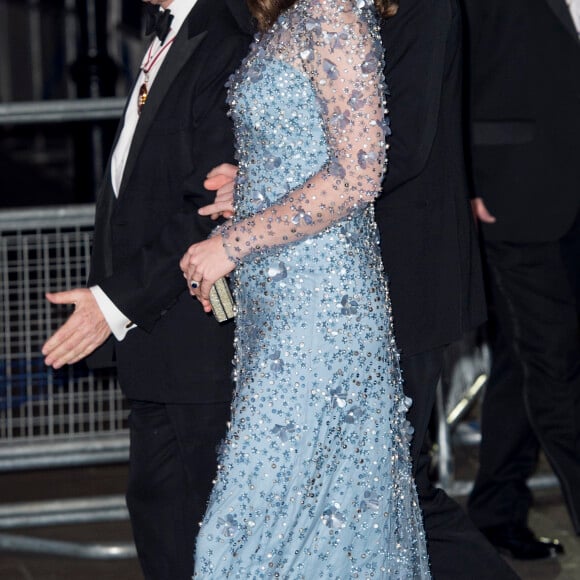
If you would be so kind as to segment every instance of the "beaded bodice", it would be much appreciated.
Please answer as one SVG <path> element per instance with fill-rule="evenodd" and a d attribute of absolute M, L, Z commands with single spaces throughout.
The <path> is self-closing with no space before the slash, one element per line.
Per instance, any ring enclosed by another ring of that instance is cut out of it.
<path fill-rule="evenodd" d="M 259 249 L 288 243 L 319 232 L 331 224 L 371 202 L 378 195 L 385 165 L 385 134 L 388 128 L 385 116 L 382 52 L 377 19 L 371 2 L 364 0 L 302 0 L 282 14 L 272 30 L 258 37 L 242 66 L 231 82 L 229 102 L 236 128 L 239 173 L 236 203 L 237 219 L 223 230 L 229 255 L 236 261 Z"/>

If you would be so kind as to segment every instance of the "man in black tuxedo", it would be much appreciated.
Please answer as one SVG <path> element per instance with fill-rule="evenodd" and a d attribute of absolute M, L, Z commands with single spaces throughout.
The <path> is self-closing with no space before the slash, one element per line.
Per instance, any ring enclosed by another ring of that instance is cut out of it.
<path fill-rule="evenodd" d="M 386 55 L 386 75 L 391 94 L 388 99 L 392 132 L 389 142 L 389 167 L 376 208 L 384 265 L 389 278 L 396 339 L 400 350 L 405 393 L 414 400 L 408 417 L 415 431 L 411 450 L 419 499 L 423 511 L 433 578 L 438 579 L 504 579 L 516 577 L 467 517 L 458 504 L 430 483 L 428 449 L 425 441 L 442 365 L 444 347 L 484 321 L 486 315 L 479 254 L 468 197 L 462 124 L 462 95 L 461 16 L 457 0 L 401 0 L 397 15 L 383 24 L 382 34 Z"/>
<path fill-rule="evenodd" d="M 149 12 L 150 22 L 158 34 L 147 50 L 137 82 L 129 98 L 97 202 L 95 234 L 88 289 L 78 289 L 49 295 L 50 302 L 76 305 L 73 315 L 44 345 L 45 362 L 57 368 L 91 354 L 95 365 L 116 362 L 120 384 L 130 403 L 130 468 L 127 497 L 136 546 L 145 577 L 154 580 L 183 580 L 191 578 L 196 531 L 205 509 L 216 470 L 216 447 L 226 431 L 232 388 L 233 324 L 222 325 L 194 304 L 185 290 L 178 262 L 186 247 L 209 236 L 214 222 L 198 215 L 197 209 L 210 202 L 210 193 L 202 186 L 208 170 L 224 160 L 233 160 L 233 133 L 227 113 L 225 83 L 247 52 L 252 33 L 249 13 L 241 0 L 149 0 L 165 10 Z"/>
<path fill-rule="evenodd" d="M 484 399 L 479 472 L 468 504 L 470 516 L 494 544 L 523 559 L 542 558 L 562 550 L 558 544 L 539 541 L 526 525 L 533 496 L 525 482 L 535 469 L 539 446 L 543 450 L 559 480 L 575 532 L 580 533 L 580 331 L 578 323 L 578 302 L 571 281 L 578 278 L 580 267 L 580 164 L 577 157 L 580 132 L 580 17 L 575 24 L 570 8 L 578 0 L 465 0 L 469 25 L 472 156 L 475 210 L 481 222 L 493 305 L 500 339 L 492 350 L 494 363 Z"/>

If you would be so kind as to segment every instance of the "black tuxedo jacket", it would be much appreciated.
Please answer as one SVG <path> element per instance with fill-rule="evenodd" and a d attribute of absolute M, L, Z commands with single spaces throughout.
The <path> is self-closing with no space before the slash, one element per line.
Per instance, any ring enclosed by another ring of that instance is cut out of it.
<path fill-rule="evenodd" d="M 383 259 L 390 284 L 397 344 L 404 356 L 427 351 L 451 342 L 485 319 L 485 306 L 478 249 L 469 205 L 462 130 L 461 57 L 461 18 L 457 0 L 404 0 L 397 15 L 383 24 L 382 33 L 386 54 L 386 75 L 391 94 L 388 100 L 392 132 L 388 154 L 389 167 L 383 186 L 383 193 L 376 205 Z"/>
<path fill-rule="evenodd" d="M 182 26 L 159 71 L 142 112 L 133 138 L 118 197 L 114 196 L 111 184 L 110 164 L 97 200 L 95 234 L 89 285 L 99 284 L 116 306 L 137 325 L 121 342 L 110 340 L 91 356 L 93 366 L 103 365 L 115 358 L 121 387 L 128 397 L 139 400 L 180 403 L 228 401 L 232 395 L 231 364 L 233 352 L 233 323 L 220 325 L 190 297 L 178 265 L 179 260 L 190 244 L 206 238 L 216 223 L 197 215 L 197 209 L 213 200 L 214 194 L 203 189 L 205 174 L 221 162 L 232 162 L 234 153 L 231 122 L 227 116 L 225 83 L 247 52 L 251 36 L 250 18 L 243 0 L 199 0 Z"/>
<path fill-rule="evenodd" d="M 482 226 L 485 239 L 518 242 L 540 242 L 557 240 L 569 229 L 580 208 L 580 41 L 565 0 L 465 0 L 469 25 L 470 47 L 473 180 L 476 195 L 483 197 L 488 208 L 497 219 L 497 224 Z"/>

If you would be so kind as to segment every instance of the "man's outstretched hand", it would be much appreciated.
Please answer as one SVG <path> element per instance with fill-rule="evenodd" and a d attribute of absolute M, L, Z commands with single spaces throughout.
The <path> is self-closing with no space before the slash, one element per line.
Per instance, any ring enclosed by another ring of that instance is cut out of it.
<path fill-rule="evenodd" d="M 84 288 L 54 293 L 46 293 L 46 299 L 53 304 L 73 304 L 76 308 L 67 321 L 47 340 L 42 349 L 42 353 L 45 357 L 45 364 L 57 369 L 67 364 L 73 364 L 90 354 L 104 342 L 110 336 L 111 331 L 92 293 L 89 289 Z"/>

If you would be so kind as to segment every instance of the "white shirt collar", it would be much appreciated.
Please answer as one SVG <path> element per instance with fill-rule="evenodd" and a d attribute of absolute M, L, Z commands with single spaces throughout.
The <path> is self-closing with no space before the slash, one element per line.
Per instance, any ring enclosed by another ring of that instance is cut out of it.
<path fill-rule="evenodd" d="M 198 0 L 174 0 L 168 7 L 168 9 L 174 17 L 171 24 L 171 29 L 169 34 L 169 38 L 174 36 L 179 30 L 181 26 L 195 5 Z"/>

